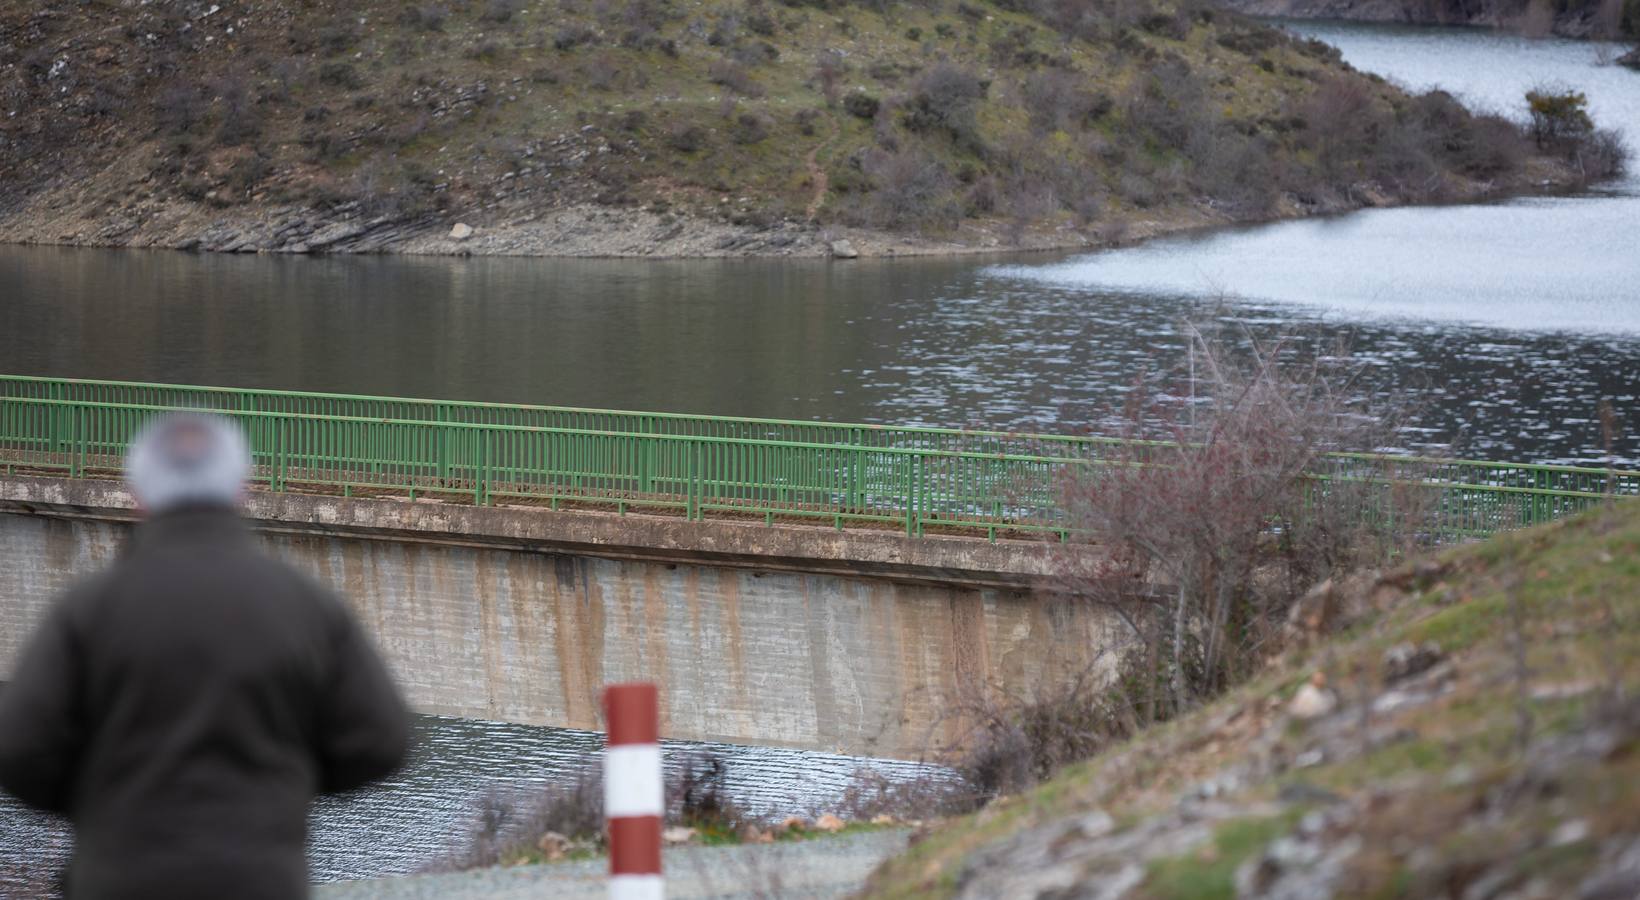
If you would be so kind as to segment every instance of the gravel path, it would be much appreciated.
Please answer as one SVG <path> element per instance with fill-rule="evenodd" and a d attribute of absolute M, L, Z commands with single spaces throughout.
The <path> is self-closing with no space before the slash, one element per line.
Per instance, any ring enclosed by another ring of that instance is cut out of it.
<path fill-rule="evenodd" d="M 713 898 L 717 900 L 762 900 L 766 898 L 821 900 L 846 897 L 858 889 L 881 860 L 905 848 L 909 833 L 904 828 L 787 843 L 712 847 L 688 846 L 665 850 L 668 898 Z M 468 872 L 329 883 L 316 887 L 315 900 L 537 900 L 543 896 L 571 900 L 607 897 L 605 859 L 556 864 L 487 869 Z"/>

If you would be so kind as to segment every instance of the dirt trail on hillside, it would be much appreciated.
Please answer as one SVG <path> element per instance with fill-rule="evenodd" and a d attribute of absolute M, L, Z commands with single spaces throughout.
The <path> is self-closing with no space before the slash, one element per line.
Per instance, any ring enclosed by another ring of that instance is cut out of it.
<path fill-rule="evenodd" d="M 812 196 L 805 213 L 805 221 L 815 222 L 829 188 L 829 177 L 824 167 L 818 164 L 819 154 L 828 148 L 840 136 L 841 129 L 834 123 L 830 134 L 820 143 L 810 150 L 805 159 L 805 165 L 809 173 L 813 189 Z"/>

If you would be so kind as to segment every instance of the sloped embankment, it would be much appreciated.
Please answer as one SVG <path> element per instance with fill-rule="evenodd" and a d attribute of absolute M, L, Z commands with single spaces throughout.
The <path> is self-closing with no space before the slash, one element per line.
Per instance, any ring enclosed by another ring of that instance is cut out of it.
<path fill-rule="evenodd" d="M 1029 792 L 941 826 L 877 872 L 865 896 L 1185 898 L 1227 897 L 1413 897 L 1628 898 L 1640 896 L 1640 503 L 1622 503 L 1566 522 L 1501 537 L 1390 573 L 1370 593 L 1376 612 L 1341 636 L 1274 664 L 1259 679 L 1193 715 L 1147 732 Z"/>

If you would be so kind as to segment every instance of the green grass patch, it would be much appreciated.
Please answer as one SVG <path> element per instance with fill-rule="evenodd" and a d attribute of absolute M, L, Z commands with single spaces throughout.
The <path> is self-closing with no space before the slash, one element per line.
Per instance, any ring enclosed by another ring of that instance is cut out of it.
<path fill-rule="evenodd" d="M 1246 860 L 1263 850 L 1272 840 L 1290 832 L 1301 811 L 1293 810 L 1275 816 L 1232 820 L 1219 824 L 1215 830 L 1210 846 L 1196 853 L 1154 860 L 1149 864 L 1147 878 L 1143 886 L 1145 894 L 1158 900 L 1234 900 L 1236 893 L 1234 878 L 1237 868 Z"/>

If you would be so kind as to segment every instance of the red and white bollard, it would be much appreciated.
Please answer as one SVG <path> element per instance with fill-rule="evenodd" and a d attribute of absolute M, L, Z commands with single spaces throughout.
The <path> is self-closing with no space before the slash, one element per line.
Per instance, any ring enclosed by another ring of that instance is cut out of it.
<path fill-rule="evenodd" d="M 664 799 L 660 749 L 658 743 L 658 689 L 653 683 L 632 683 L 606 686 L 603 696 L 607 726 L 604 781 L 605 811 L 609 839 L 611 872 L 609 897 L 613 900 L 664 900 L 661 854 Z"/>

